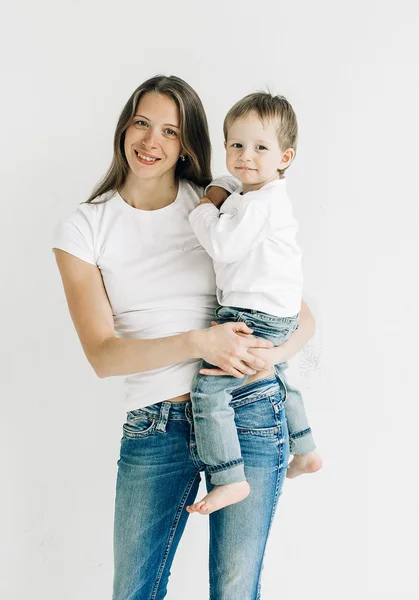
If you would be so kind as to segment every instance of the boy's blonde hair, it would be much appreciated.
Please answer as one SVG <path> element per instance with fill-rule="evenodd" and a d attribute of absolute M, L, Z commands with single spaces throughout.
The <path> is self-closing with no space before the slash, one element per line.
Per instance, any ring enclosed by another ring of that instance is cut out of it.
<path fill-rule="evenodd" d="M 269 93 L 261 92 L 256 92 L 247 95 L 236 103 L 228 112 L 224 121 L 223 128 L 225 141 L 227 141 L 228 131 L 233 122 L 240 118 L 245 118 L 251 113 L 255 113 L 262 121 L 274 119 L 278 121 L 278 129 L 277 133 L 280 149 L 284 152 L 291 147 L 296 152 L 298 137 L 298 127 L 296 115 L 291 105 L 284 96 L 279 95 L 275 96 Z M 288 167 L 279 171 L 281 179 L 284 177 L 284 172 Z"/>

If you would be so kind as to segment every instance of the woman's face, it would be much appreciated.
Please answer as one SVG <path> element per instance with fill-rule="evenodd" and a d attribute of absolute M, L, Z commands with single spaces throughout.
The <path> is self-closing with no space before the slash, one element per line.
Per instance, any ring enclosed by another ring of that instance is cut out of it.
<path fill-rule="evenodd" d="M 179 112 L 177 106 L 168 96 L 154 92 L 143 94 L 140 100 L 131 123 L 126 131 L 124 147 L 126 158 L 132 173 L 140 179 L 160 178 L 170 172 L 174 175 L 176 164 L 181 153 Z"/>

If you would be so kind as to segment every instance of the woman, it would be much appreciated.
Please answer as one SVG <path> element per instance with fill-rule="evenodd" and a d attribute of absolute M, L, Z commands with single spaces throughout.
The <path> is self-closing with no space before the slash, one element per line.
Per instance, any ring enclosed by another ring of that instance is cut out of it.
<path fill-rule="evenodd" d="M 197 241 L 189 225 L 188 216 L 210 182 L 210 146 L 207 123 L 202 104 L 193 89 L 180 78 L 157 76 L 137 87 L 125 106 L 116 127 L 113 162 L 103 181 L 73 216 L 58 227 L 54 247 L 72 318 L 87 358 L 99 377 L 127 375 L 125 386 L 126 422 L 123 427 L 116 493 L 114 543 L 115 567 L 113 600 L 160 600 L 165 597 L 170 568 L 189 514 L 185 508 L 194 501 L 204 466 L 197 455 L 189 396 L 190 384 L 200 357 L 219 368 L 209 372 L 215 376 L 228 373 L 237 377 L 249 374 L 248 383 L 234 391 L 233 402 L 246 472 L 253 493 L 244 501 L 210 515 L 210 587 L 213 600 L 253 599 L 260 598 L 260 577 L 266 541 L 285 475 L 289 452 L 287 428 L 283 407 L 286 390 L 281 380 L 273 374 L 272 365 L 284 362 L 304 345 L 314 331 L 313 319 L 306 305 L 302 306 L 300 327 L 288 342 L 279 348 L 270 348 L 270 343 L 254 337 L 245 323 L 237 322 L 208 328 L 216 304 L 214 275 L 211 260 Z M 217 186 L 207 192 L 215 203 L 220 204 L 228 194 Z M 228 178 L 217 183 L 232 191 L 235 185 Z"/>

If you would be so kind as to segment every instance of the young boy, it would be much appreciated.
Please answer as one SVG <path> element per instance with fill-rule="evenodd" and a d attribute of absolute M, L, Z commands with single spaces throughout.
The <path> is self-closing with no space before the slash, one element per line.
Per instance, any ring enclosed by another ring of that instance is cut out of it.
<path fill-rule="evenodd" d="M 245 321 L 255 336 L 268 338 L 276 347 L 286 341 L 297 327 L 302 293 L 301 252 L 296 242 L 297 223 L 292 214 L 292 207 L 286 192 L 284 171 L 288 168 L 295 156 L 298 130 L 296 116 L 290 104 L 284 97 L 263 93 L 254 93 L 245 97 L 231 108 L 224 121 L 224 129 L 227 170 L 242 183 L 238 190 L 230 195 L 219 210 L 209 199 L 203 198 L 188 218 L 198 239 L 214 261 L 219 307 L 215 311 L 217 322 Z M 249 494 L 250 488 L 246 480 L 234 418 L 234 410 L 229 406 L 232 389 L 243 384 L 246 378 L 206 376 L 198 372 L 193 383 L 191 397 L 198 454 L 205 465 L 215 488 L 200 501 L 187 508 L 189 512 L 209 513 L 242 500 Z M 287 476 L 292 477 L 321 469 L 322 460 L 317 454 L 299 391 L 287 386 L 286 411 L 293 457 Z"/>

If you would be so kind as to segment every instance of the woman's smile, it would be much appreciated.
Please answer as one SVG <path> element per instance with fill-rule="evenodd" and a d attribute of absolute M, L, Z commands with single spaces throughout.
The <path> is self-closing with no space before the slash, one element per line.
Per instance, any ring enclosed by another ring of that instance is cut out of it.
<path fill-rule="evenodd" d="M 135 149 L 135 153 L 138 160 L 141 164 L 151 165 L 156 163 L 156 162 L 160 160 L 160 158 L 156 157 L 154 157 L 143 152 L 139 152 Z"/>

